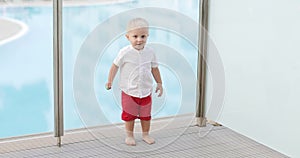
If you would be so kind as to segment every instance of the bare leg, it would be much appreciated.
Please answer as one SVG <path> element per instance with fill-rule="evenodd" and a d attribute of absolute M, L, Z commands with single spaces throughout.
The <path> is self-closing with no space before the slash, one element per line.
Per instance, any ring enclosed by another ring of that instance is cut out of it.
<path fill-rule="evenodd" d="M 134 127 L 134 120 L 132 121 L 125 121 L 126 136 L 125 143 L 128 145 L 134 146 L 136 145 L 133 133 Z"/>
<path fill-rule="evenodd" d="M 151 137 L 149 136 L 150 124 L 150 119 L 149 121 L 141 120 L 141 123 L 143 135 L 143 139 L 146 143 L 151 144 L 155 143 L 155 140 Z"/>

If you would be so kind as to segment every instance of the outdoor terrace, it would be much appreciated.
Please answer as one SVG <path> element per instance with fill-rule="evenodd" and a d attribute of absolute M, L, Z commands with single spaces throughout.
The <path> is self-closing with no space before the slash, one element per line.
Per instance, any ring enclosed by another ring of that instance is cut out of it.
<path fill-rule="evenodd" d="M 91 128 L 89 129 L 81 129 L 69 131 L 63 137 L 62 141 L 63 143 L 61 147 L 56 146 L 56 139 L 51 133 L 45 134 L 28 136 L 17 138 L 11 138 L 0 140 L 0 157 L 27 158 L 31 157 L 44 158 L 55 158 L 62 157 L 66 158 L 73 157 L 123 157 L 163 157 L 177 157 L 222 158 L 286 158 L 288 157 L 270 148 L 252 140 L 230 129 L 223 126 L 214 126 L 208 123 L 206 127 L 200 127 L 196 125 L 194 121 L 191 121 L 192 115 L 185 115 L 181 116 L 157 119 L 153 120 L 152 129 L 152 135 L 156 140 L 156 144 L 150 145 L 143 142 L 139 133 L 136 134 L 137 146 L 127 146 L 124 142 L 124 131 L 123 124 L 118 124 Z M 138 123 L 137 125 L 137 132 L 140 131 Z"/>

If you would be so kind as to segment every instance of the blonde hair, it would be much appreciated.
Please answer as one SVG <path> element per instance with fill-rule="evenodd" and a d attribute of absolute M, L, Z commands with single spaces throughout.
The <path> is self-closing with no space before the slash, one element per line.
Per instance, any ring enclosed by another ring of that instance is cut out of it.
<path fill-rule="evenodd" d="M 145 19 L 141 18 L 135 18 L 133 19 L 132 19 L 128 22 L 126 30 L 128 31 L 126 32 L 128 32 L 135 29 L 142 28 L 147 28 L 148 30 L 149 25 L 147 21 Z"/>

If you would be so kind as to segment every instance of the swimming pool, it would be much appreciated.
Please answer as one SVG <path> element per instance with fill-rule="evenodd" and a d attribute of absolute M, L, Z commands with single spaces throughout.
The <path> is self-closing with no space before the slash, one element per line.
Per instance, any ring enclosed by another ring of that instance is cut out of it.
<path fill-rule="evenodd" d="M 1 127 L 0 138 L 53 131 L 53 81 L 52 64 L 53 60 L 52 53 L 52 7 L 48 6 L 30 7 L 23 7 L 0 7 L 1 16 L 16 19 L 25 23 L 28 27 L 28 32 L 20 38 L 0 46 L 0 70 L 1 74 L 0 83 L 0 121 Z M 100 4 L 91 6 L 87 5 L 83 6 L 65 6 L 63 13 L 63 29 L 64 87 L 64 101 L 65 129 L 71 129 L 83 127 L 83 122 L 78 115 L 76 105 L 73 94 L 73 77 L 74 65 L 78 51 L 88 35 L 98 24 L 117 14 L 134 8 L 147 7 L 155 7 L 166 8 L 174 10 L 184 14 L 197 21 L 198 17 L 198 0 L 189 0 L 185 1 L 175 0 L 157 1 L 159 0 L 140 0 L 123 3 Z M 121 122 L 120 117 L 120 109 L 118 101 L 118 93 L 112 91 L 106 92 L 103 87 L 107 77 L 108 69 L 113 58 L 120 48 L 128 44 L 124 36 L 119 36 L 107 47 L 98 63 L 96 74 L 95 91 L 99 104 L 106 115 L 105 117 L 112 123 Z M 161 69 L 166 93 L 163 98 L 154 98 L 154 104 L 153 117 L 156 118 L 178 114 L 178 109 L 181 105 L 182 94 L 178 77 L 175 72 L 166 65 L 161 65 Z M 149 42 L 162 44 L 177 51 L 189 65 L 194 73 L 196 72 L 197 58 L 197 52 L 195 46 L 178 34 L 157 28 L 151 28 L 150 33 Z M 189 113 L 194 112 L 195 99 L 193 98 L 196 90 L 192 89 L 190 102 L 186 103 L 184 113 Z M 102 120 L 98 120 L 100 125 Z"/>

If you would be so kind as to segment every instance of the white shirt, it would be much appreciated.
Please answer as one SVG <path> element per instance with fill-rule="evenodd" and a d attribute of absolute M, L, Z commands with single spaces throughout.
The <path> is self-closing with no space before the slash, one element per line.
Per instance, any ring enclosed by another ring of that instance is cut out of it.
<path fill-rule="evenodd" d="M 118 54 L 113 63 L 120 68 L 120 89 L 125 93 L 132 96 L 142 98 L 147 96 L 151 94 L 153 85 L 153 80 L 152 76 L 151 69 L 155 67 L 158 67 L 158 65 L 154 51 L 154 50 L 149 47 L 145 46 L 144 49 L 140 50 L 141 51 L 135 49 L 130 45 L 121 49 Z"/>

